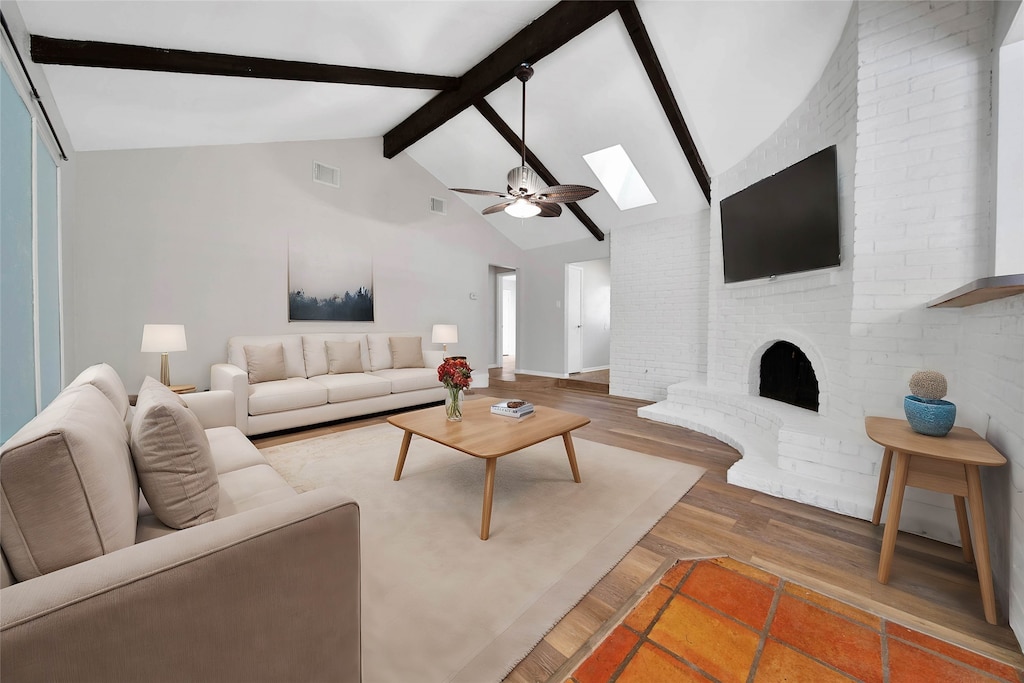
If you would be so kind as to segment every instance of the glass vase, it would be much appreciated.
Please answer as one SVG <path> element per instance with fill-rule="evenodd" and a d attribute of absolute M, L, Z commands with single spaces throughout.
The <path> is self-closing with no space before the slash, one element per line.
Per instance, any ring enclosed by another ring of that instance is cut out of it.
<path fill-rule="evenodd" d="M 446 416 L 448 421 L 458 422 L 462 420 L 462 390 L 457 387 L 449 387 L 445 402 L 445 406 Z"/>

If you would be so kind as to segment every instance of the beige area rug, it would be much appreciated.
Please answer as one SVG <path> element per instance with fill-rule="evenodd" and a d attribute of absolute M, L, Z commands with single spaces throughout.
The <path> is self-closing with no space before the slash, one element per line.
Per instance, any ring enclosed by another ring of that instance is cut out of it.
<path fill-rule="evenodd" d="M 363 679 L 367 683 L 456 681 L 472 683 L 501 680 L 580 599 L 635 545 L 705 472 L 700 468 L 580 439 L 574 439 L 582 482 L 574 484 L 562 439 L 556 438 L 498 459 L 490 539 L 479 540 L 485 462 L 419 437 L 413 438 L 401 482 L 392 481 L 403 431 L 385 423 L 262 450 L 267 459 L 296 489 L 305 490 L 333 484 L 358 501 L 361 510 Z"/>

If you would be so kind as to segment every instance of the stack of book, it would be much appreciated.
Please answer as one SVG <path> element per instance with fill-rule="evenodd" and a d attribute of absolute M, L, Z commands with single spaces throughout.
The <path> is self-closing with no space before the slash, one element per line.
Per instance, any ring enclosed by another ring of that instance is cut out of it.
<path fill-rule="evenodd" d="M 534 406 L 530 403 L 522 400 L 514 399 L 499 402 L 491 406 L 490 410 L 493 414 L 517 418 L 524 418 L 534 413 Z"/>

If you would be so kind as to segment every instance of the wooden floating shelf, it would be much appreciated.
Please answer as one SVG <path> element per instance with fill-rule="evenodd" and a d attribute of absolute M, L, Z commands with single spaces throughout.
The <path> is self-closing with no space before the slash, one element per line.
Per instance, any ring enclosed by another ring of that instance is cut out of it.
<path fill-rule="evenodd" d="M 1014 274 L 979 279 L 933 300 L 927 304 L 927 308 L 940 307 L 965 307 L 1019 294 L 1024 293 L 1024 274 Z"/>

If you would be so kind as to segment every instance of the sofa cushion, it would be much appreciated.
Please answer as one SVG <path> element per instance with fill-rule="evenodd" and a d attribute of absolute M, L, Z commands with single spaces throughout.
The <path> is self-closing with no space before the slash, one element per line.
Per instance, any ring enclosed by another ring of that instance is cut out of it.
<path fill-rule="evenodd" d="M 222 477 L 222 486 L 220 492 L 220 501 L 218 509 L 218 519 L 256 508 L 297 495 L 296 491 L 283 479 L 281 475 L 268 464 L 262 464 L 226 473 Z"/>
<path fill-rule="evenodd" d="M 328 390 L 320 384 L 304 378 L 288 378 L 288 379 L 251 385 L 249 389 L 249 415 L 260 415 L 326 404 L 328 399 Z"/>
<path fill-rule="evenodd" d="M 75 387 L 84 384 L 92 384 L 97 388 L 108 398 L 120 417 L 124 419 L 129 415 L 129 396 L 123 383 L 117 372 L 109 364 L 101 363 L 90 366 L 82 371 L 67 387 Z"/>
<path fill-rule="evenodd" d="M 401 337 L 416 337 L 417 335 L 402 333 L 368 333 L 366 336 L 368 348 L 369 362 L 370 365 L 369 370 L 372 372 L 383 369 L 389 369 L 394 367 L 391 348 L 391 339 Z"/>
<path fill-rule="evenodd" d="M 360 355 L 360 344 L 356 342 L 330 342 L 326 343 L 328 362 L 328 374 L 363 373 Z"/>
<path fill-rule="evenodd" d="M 220 519 L 295 496 L 297 492 L 274 470 L 265 462 L 224 473 L 220 478 L 219 500 L 216 519 Z M 165 525 L 144 506 L 140 504 L 140 510 L 135 542 L 139 543 L 173 533 L 175 530 Z"/>
<path fill-rule="evenodd" d="M 140 390 L 131 432 L 131 452 L 145 497 L 156 516 L 167 526 L 180 529 L 214 520 L 218 502 L 218 478 L 208 438 L 198 419 L 171 390 L 152 378 L 146 378 Z"/>
<path fill-rule="evenodd" d="M 375 377 L 386 379 L 391 383 L 391 393 L 401 393 L 409 391 L 442 387 L 443 385 L 438 379 L 437 371 L 433 368 L 403 368 L 381 370 L 371 374 Z"/>
<path fill-rule="evenodd" d="M 287 379 L 283 345 L 279 342 L 263 346 L 251 345 L 244 346 L 249 384 Z"/>
<path fill-rule="evenodd" d="M 347 374 L 327 375 L 315 377 L 310 380 L 324 386 L 328 392 L 328 402 L 335 403 L 387 395 L 392 392 L 391 382 L 386 379 L 366 373 L 345 373 Z"/>
<path fill-rule="evenodd" d="M 370 370 L 369 357 L 365 334 L 351 334 L 331 333 L 329 334 L 320 334 L 302 335 L 302 346 L 306 369 L 306 377 L 313 377 L 329 373 L 328 357 L 325 343 L 341 341 L 348 342 L 358 342 L 360 346 L 360 373 Z"/>
<path fill-rule="evenodd" d="M 248 371 L 247 363 L 244 349 L 245 345 L 265 346 L 270 344 L 281 343 L 284 349 L 286 377 L 307 377 L 303 356 L 302 335 L 296 335 L 282 334 L 280 335 L 243 336 L 231 336 L 228 341 L 228 362 L 241 369 Z"/>
<path fill-rule="evenodd" d="M 218 475 L 243 468 L 266 463 L 264 458 L 253 444 L 240 430 L 233 426 L 206 429 L 206 434 L 209 441 L 216 469 Z"/>
<path fill-rule="evenodd" d="M 392 365 L 394 369 L 409 368 L 424 368 L 424 363 L 422 349 L 421 337 L 390 337 L 389 341 L 392 357 Z"/>
<path fill-rule="evenodd" d="M 123 419 L 101 390 L 89 383 L 65 389 L 37 416 L 11 437 L 0 451 L 0 544 L 15 577 L 21 582 L 134 544 L 138 501 L 138 484 L 132 463 Z"/>

